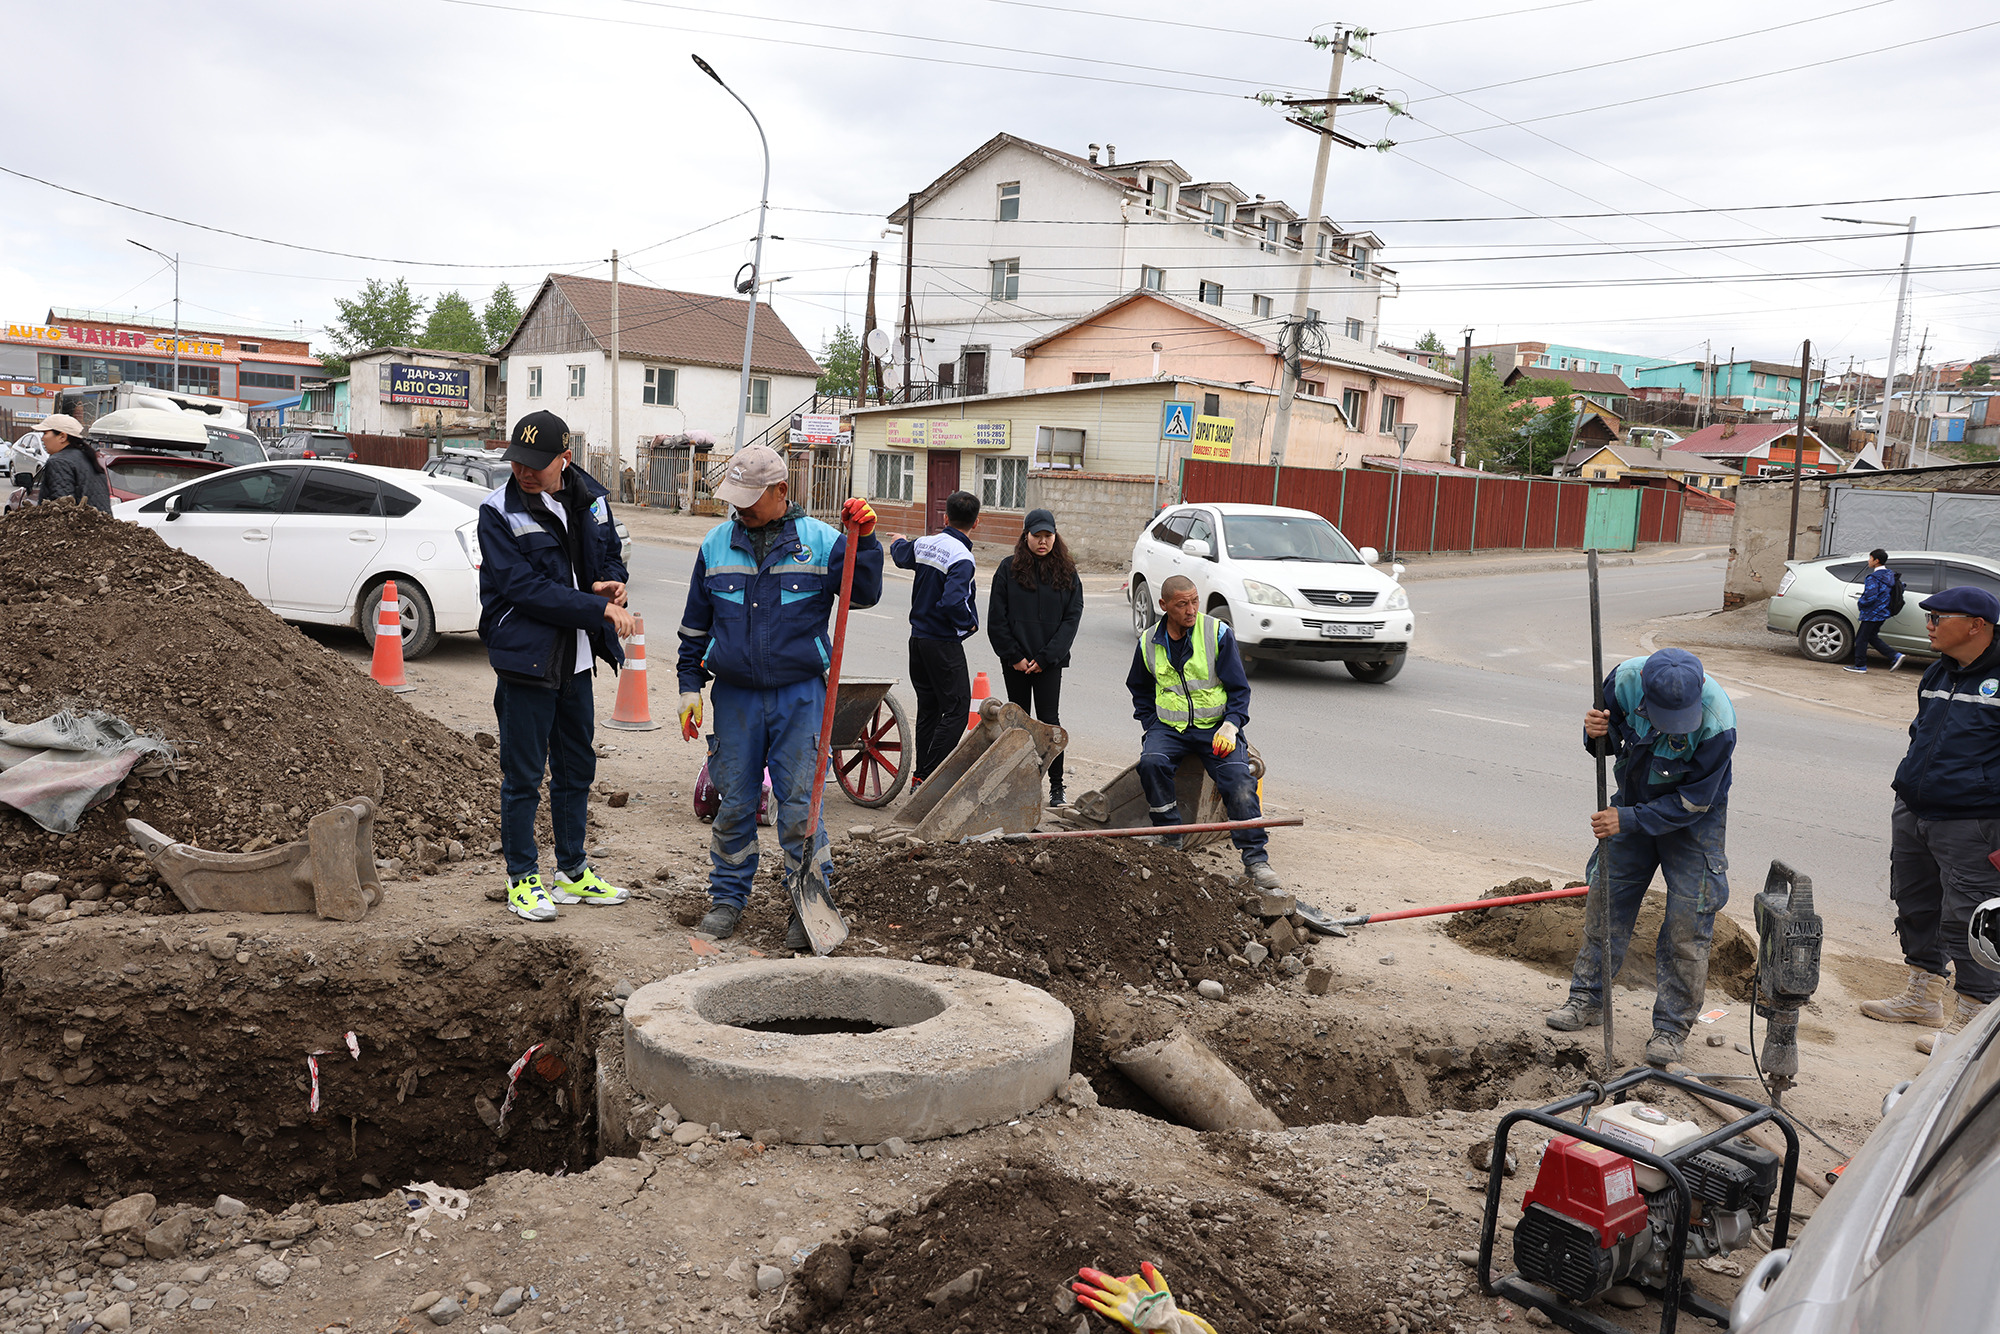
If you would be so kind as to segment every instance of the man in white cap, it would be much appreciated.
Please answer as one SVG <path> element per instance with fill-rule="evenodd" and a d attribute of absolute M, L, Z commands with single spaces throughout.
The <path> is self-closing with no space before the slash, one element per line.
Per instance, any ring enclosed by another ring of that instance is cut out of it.
<path fill-rule="evenodd" d="M 768 769 L 787 881 L 803 872 L 808 854 L 805 844 L 831 648 L 828 625 L 850 553 L 847 537 L 788 499 L 788 469 L 782 456 L 767 446 L 751 445 L 733 454 L 715 494 L 733 507 L 732 518 L 709 532 L 696 557 L 679 637 L 680 722 L 684 738 L 697 736 L 703 718 L 702 684 L 712 678 L 713 728 L 709 740 L 708 772 L 720 795 L 711 835 L 711 909 L 697 929 L 716 940 L 733 934 L 750 895 L 759 860 L 757 808 Z M 882 548 L 873 533 L 876 516 L 865 500 L 850 498 L 840 516 L 858 532 L 852 595 L 854 607 L 874 606 L 882 589 Z M 812 949 L 803 921 L 791 916 L 785 945 L 796 953 Z M 824 875 L 830 863 L 823 827 L 811 853 Z"/>

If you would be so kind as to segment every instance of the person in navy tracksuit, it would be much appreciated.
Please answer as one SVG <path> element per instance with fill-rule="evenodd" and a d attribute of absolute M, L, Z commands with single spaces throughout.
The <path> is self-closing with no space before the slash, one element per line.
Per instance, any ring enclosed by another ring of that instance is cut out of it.
<path fill-rule="evenodd" d="M 962 642 L 977 632 L 976 571 L 968 534 L 981 510 L 977 496 L 957 490 L 946 498 L 947 525 L 942 532 L 915 539 L 898 538 L 889 547 L 897 567 L 914 570 L 910 615 L 909 668 L 918 704 L 913 790 L 947 758 L 965 732 L 972 687 Z"/>
<path fill-rule="evenodd" d="M 564 420 L 543 410 L 517 422 L 505 455 L 514 475 L 481 503 L 478 521 L 482 610 L 479 631 L 498 679 L 494 701 L 502 771 L 501 842 L 507 868 L 509 910 L 529 921 L 553 920 L 557 904 L 611 905 L 626 902 L 627 891 L 607 885 L 587 863 L 584 849 L 588 791 L 595 777 L 593 674 L 599 657 L 617 670 L 624 660 L 619 638 L 634 633 L 637 624 L 626 608 L 626 574 L 606 490 L 572 462 Z M 534 827 L 544 769 L 549 772 L 556 874 L 549 886 L 541 880 Z"/>
<path fill-rule="evenodd" d="M 1902 665 L 1905 655 L 1890 648 L 1880 639 L 1879 630 L 1892 614 L 1892 594 L 1899 576 L 1887 565 L 1888 555 L 1885 549 L 1877 548 L 1870 552 L 1868 558 L 1869 569 L 1858 597 L 1854 660 L 1847 670 L 1864 674 L 1867 668 L 1867 652 L 1870 644 L 1891 661 L 1889 670 L 1893 671 Z"/>
<path fill-rule="evenodd" d="M 714 493 L 734 507 L 733 516 L 707 533 L 697 554 L 679 635 L 678 677 L 682 734 L 692 736 L 702 724 L 702 682 L 712 677 L 713 728 L 708 772 L 719 793 L 719 808 L 711 826 L 711 908 L 697 929 L 716 940 L 733 934 L 749 898 L 759 860 L 757 811 L 767 768 L 787 881 L 802 872 L 830 658 L 828 619 L 836 604 L 849 549 L 847 536 L 789 501 L 786 461 L 769 446 L 751 445 L 731 456 L 726 477 Z M 871 507 L 854 497 L 842 507 L 842 518 L 858 530 L 851 605 L 868 608 L 880 600 L 883 558 Z M 795 914 L 789 921 L 786 946 L 797 953 L 813 948 L 804 924 Z M 823 823 L 811 853 L 825 877 L 830 862 Z"/>

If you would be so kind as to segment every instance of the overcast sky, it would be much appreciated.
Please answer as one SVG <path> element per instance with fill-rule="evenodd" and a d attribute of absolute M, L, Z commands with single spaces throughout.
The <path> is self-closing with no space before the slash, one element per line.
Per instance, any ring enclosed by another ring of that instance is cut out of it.
<path fill-rule="evenodd" d="M 1934 357 L 1971 357 L 2000 347 L 2000 229 L 2000 211 L 2000 176 L 1991 165 L 2000 10 L 1944 0 L 1687 0 L 1683 3 L 1353 0 L 1338 8 L 1199 0 L 950 0 L 946 3 L 652 0 L 348 0 L 341 4 L 28 0 L 9 13 L 9 45 L 41 72 L 15 83 L 2 166 L 188 222 L 367 258 L 309 253 L 201 230 L 0 175 L 0 321 L 39 321 L 53 304 L 168 314 L 172 275 L 128 239 L 182 254 L 184 318 L 320 330 L 365 278 L 405 276 L 426 297 L 458 286 L 478 304 L 503 279 L 525 297 L 551 268 L 603 276 L 612 247 L 630 255 L 632 279 L 719 293 L 748 254 L 761 161 L 749 120 L 688 58 L 702 53 L 756 109 L 772 139 L 774 217 L 765 273 L 785 276 L 775 306 L 812 349 L 843 319 L 859 324 L 870 247 L 893 269 L 882 215 L 999 130 L 1075 152 L 1110 141 L 1122 160 L 1170 156 L 1194 175 L 1306 205 L 1315 142 L 1249 98 L 1261 89 L 1323 94 L 1330 57 L 1301 41 L 1322 18 L 1381 27 L 1342 82 L 1406 95 L 1414 117 L 1352 116 L 1357 137 L 1399 141 L 1389 153 L 1336 149 L 1326 213 L 1381 234 L 1402 292 L 1383 306 L 1384 339 L 1541 339 L 1669 358 L 1713 352 L 1794 361 L 1803 336 L 1837 369 L 1852 355 L 1880 373 L 1893 314 L 1901 235 L 1821 220 L 1824 213 L 1918 224 L 1910 351 L 1928 327 Z M 1549 215 L 1775 205 L 1782 210 L 1556 220 Z M 1825 201 L 1985 191 L 1990 196 L 1827 206 Z M 1785 239 L 1799 243 L 1604 256 L 1600 253 Z M 1528 221 L 1415 222 L 1499 215 L 1531 215 Z"/>

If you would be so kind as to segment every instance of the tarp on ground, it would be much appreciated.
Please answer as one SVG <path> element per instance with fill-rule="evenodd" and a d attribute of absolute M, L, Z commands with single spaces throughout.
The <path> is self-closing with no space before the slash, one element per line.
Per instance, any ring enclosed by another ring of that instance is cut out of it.
<path fill-rule="evenodd" d="M 62 834 L 75 832 L 84 813 L 109 798 L 134 768 L 153 757 L 160 768 L 174 756 L 165 740 L 140 734 L 123 719 L 101 711 L 78 713 L 66 710 L 34 722 L 14 725 L 0 715 L 0 803 L 22 812 L 47 831 Z"/>

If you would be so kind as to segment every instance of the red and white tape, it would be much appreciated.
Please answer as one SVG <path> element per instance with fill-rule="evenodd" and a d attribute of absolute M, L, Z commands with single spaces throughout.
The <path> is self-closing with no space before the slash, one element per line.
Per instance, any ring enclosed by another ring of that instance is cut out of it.
<path fill-rule="evenodd" d="M 509 1070 L 507 1091 L 500 1110 L 496 1130 L 504 1126 L 505 1120 L 515 1098 L 518 1079 L 532 1058 L 545 1044 L 537 1043 L 528 1048 Z"/>
<path fill-rule="evenodd" d="M 327 1049 L 318 1049 L 306 1056 L 310 1079 L 309 1113 L 316 1113 L 320 1110 L 321 1102 L 317 1056 L 332 1053 Z M 346 1047 L 353 1059 L 359 1061 L 360 1049 L 357 1035 L 352 1031 L 348 1031 L 344 1036 Z"/>

